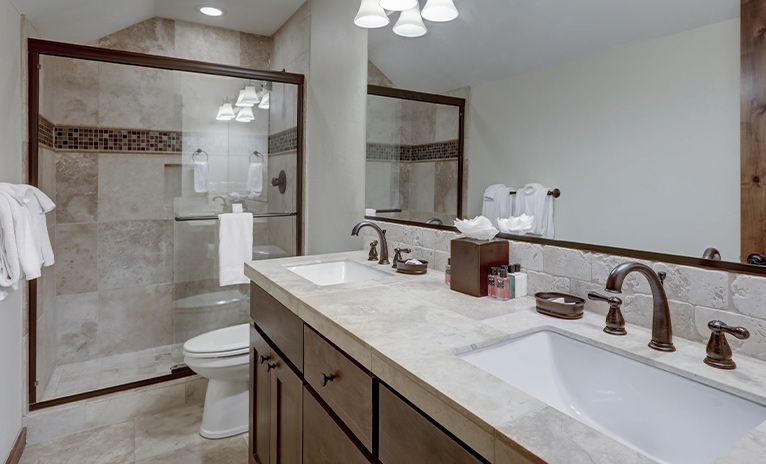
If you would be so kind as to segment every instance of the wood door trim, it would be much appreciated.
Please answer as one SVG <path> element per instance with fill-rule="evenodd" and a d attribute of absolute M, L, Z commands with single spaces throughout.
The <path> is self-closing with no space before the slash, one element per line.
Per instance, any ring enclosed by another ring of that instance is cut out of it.
<path fill-rule="evenodd" d="M 27 428 L 23 427 L 19 432 L 16 439 L 13 447 L 6 461 L 5 460 L 6 464 L 18 464 L 20 461 L 24 450 L 26 445 Z"/>

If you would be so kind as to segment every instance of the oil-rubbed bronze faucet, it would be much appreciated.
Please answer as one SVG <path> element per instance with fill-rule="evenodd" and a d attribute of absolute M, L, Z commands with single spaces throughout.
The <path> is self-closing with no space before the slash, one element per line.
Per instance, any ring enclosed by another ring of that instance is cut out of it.
<path fill-rule="evenodd" d="M 713 367 L 721 369 L 735 369 L 736 365 L 732 358 L 732 351 L 725 337 L 725 333 L 729 333 L 739 339 L 747 339 L 750 335 L 748 330 L 743 327 L 731 327 L 719 320 L 713 320 L 708 323 L 708 326 L 711 330 L 711 336 L 707 345 L 707 355 L 703 362 Z"/>
<path fill-rule="evenodd" d="M 647 278 L 652 292 L 653 302 L 652 339 L 648 346 L 656 350 L 671 352 L 675 350 L 672 340 L 672 334 L 671 317 L 667 297 L 663 287 L 663 278 L 656 273 L 649 267 L 641 263 L 630 262 L 617 265 L 611 272 L 608 277 L 605 290 L 614 293 L 620 293 L 625 278 L 632 272 L 639 272 Z"/>
<path fill-rule="evenodd" d="M 377 264 L 390 264 L 388 257 L 388 248 L 386 239 L 385 235 L 386 231 L 381 229 L 379 226 L 372 222 L 368 221 L 362 221 L 355 225 L 351 233 L 352 236 L 358 236 L 359 230 L 365 226 L 373 228 L 378 234 L 381 248 L 380 253 L 380 258 Z"/>
<path fill-rule="evenodd" d="M 613 297 L 607 297 L 595 292 L 589 292 L 588 295 L 589 299 L 597 301 L 603 301 L 609 303 L 610 307 L 606 320 L 606 324 L 603 330 L 606 333 L 614 335 L 626 335 L 625 321 L 620 309 L 622 302 L 621 298 Z"/>

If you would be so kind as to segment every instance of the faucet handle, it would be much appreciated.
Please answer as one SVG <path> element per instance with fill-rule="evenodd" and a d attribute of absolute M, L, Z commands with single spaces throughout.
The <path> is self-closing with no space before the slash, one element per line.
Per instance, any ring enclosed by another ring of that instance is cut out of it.
<path fill-rule="evenodd" d="M 732 351 L 726 339 L 725 334 L 727 333 L 732 335 L 739 339 L 747 339 L 750 335 L 748 330 L 743 327 L 731 327 L 719 320 L 713 320 L 708 323 L 708 326 L 711 330 L 711 336 L 707 345 L 705 363 L 715 368 L 731 370 L 736 368 L 736 364 L 732 359 Z"/>
<path fill-rule="evenodd" d="M 625 321 L 620 308 L 622 301 L 621 299 L 615 296 L 608 297 L 595 292 L 589 292 L 588 295 L 589 299 L 597 301 L 603 301 L 608 303 L 610 307 L 609 311 L 606 317 L 604 332 L 613 335 L 626 335 Z"/>
<path fill-rule="evenodd" d="M 400 248 L 398 247 L 394 249 L 395 253 L 395 254 L 392 267 L 397 269 L 397 263 L 402 260 L 402 253 L 411 253 L 411 249 L 409 248 Z"/>
<path fill-rule="evenodd" d="M 660 283 L 664 285 L 664 280 L 666 279 L 667 273 L 663 271 L 658 272 Z"/>
<path fill-rule="evenodd" d="M 378 260 L 378 254 L 376 246 L 378 245 L 378 241 L 374 239 L 374 241 L 370 243 L 370 250 L 368 258 L 369 261 L 373 261 Z"/>

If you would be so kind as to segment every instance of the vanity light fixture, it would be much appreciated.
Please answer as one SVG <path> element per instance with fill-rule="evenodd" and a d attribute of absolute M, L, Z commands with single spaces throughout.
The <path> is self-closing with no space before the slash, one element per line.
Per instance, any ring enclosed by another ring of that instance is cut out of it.
<path fill-rule="evenodd" d="M 386 12 L 379 4 L 378 0 L 362 0 L 359 10 L 353 22 L 358 26 L 364 28 L 379 28 L 388 25 L 390 21 Z"/>
<path fill-rule="evenodd" d="M 218 120 L 227 121 L 235 118 L 236 114 L 235 113 L 231 102 L 225 101 L 220 107 L 216 119 Z"/>
<path fill-rule="evenodd" d="M 428 0 L 422 11 L 422 17 L 427 20 L 434 22 L 447 22 L 453 20 L 458 17 L 458 12 L 452 0 Z"/>
<path fill-rule="evenodd" d="M 207 16 L 216 17 L 222 16 L 225 13 L 224 10 L 218 7 L 206 6 L 202 5 L 198 5 L 196 8 L 199 12 Z"/>
<path fill-rule="evenodd" d="M 423 22 L 420 12 L 419 5 L 416 4 L 416 6 L 401 12 L 398 20 L 392 29 L 394 33 L 400 36 L 413 38 L 416 37 L 421 37 L 427 33 L 427 29 Z"/>
<path fill-rule="evenodd" d="M 379 0 L 379 6 L 385 10 L 396 11 L 402 11 L 411 9 L 418 5 L 418 0 Z"/>
<path fill-rule="evenodd" d="M 239 96 L 234 106 L 241 107 L 252 107 L 260 102 L 260 99 L 256 92 L 255 86 L 248 85 L 244 89 L 240 91 Z"/>
<path fill-rule="evenodd" d="M 400 16 L 393 28 L 395 34 L 405 37 L 421 37 L 427 33 L 427 29 L 422 19 L 434 22 L 446 22 L 454 20 L 458 15 L 458 11 L 454 4 L 453 0 L 427 0 L 421 15 L 419 0 L 365 0 L 361 0 L 360 8 L 353 22 L 359 27 L 368 29 L 384 27 L 390 22 L 388 15 L 395 11 L 400 11 Z"/>
<path fill-rule="evenodd" d="M 258 106 L 259 109 L 269 109 L 270 105 L 270 93 L 266 92 L 261 99 L 261 100 Z"/>
<path fill-rule="evenodd" d="M 255 118 L 251 107 L 242 107 L 239 111 L 236 117 L 236 121 L 241 122 L 252 122 Z"/>

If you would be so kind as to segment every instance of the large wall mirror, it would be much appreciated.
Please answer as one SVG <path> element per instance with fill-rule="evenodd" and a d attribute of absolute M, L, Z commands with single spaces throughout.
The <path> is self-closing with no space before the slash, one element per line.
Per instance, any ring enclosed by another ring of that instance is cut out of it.
<path fill-rule="evenodd" d="M 452 225 L 453 218 L 462 216 L 462 193 L 461 188 L 463 176 L 462 162 L 463 156 L 465 99 L 370 85 L 368 89 L 367 114 L 366 191 L 365 203 L 368 216 L 424 223 Z"/>
<path fill-rule="evenodd" d="M 388 27 L 369 31 L 369 58 L 378 80 L 383 75 L 394 87 L 439 94 L 454 94 L 459 88 L 466 97 L 466 136 L 467 190 L 462 217 L 481 215 L 486 188 L 501 183 L 514 192 L 533 182 L 561 193 L 553 202 L 555 231 L 554 240 L 701 259 L 708 248 L 716 248 L 724 262 L 745 263 L 750 253 L 766 254 L 766 250 L 743 239 L 741 220 L 752 212 L 741 210 L 740 151 L 740 1 L 621 2 L 572 0 L 563 9 L 559 3 L 497 0 L 474 2 L 455 0 L 460 16 L 450 23 L 426 23 L 429 33 L 417 39 L 398 38 Z M 369 118 L 377 118 L 374 107 L 368 111 Z"/>

